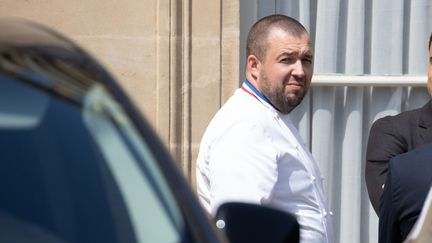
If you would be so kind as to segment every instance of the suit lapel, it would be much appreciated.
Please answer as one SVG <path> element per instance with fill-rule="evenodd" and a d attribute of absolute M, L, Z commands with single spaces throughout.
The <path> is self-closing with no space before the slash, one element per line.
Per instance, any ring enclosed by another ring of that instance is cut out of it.
<path fill-rule="evenodd" d="M 423 139 L 423 143 L 432 143 L 432 99 L 424 105 L 421 109 L 420 112 L 419 121 L 418 126 L 419 124 L 419 134 L 422 139 Z"/>

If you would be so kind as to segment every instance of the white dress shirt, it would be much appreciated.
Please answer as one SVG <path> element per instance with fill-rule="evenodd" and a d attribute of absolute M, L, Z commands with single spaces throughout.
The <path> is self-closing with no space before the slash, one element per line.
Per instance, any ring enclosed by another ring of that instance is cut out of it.
<path fill-rule="evenodd" d="M 327 209 L 325 199 L 321 174 L 317 165 L 298 132 L 290 120 L 289 115 L 280 113 L 249 83 L 245 82 L 216 114 L 209 125 L 202 139 L 197 160 L 197 188 L 200 201 L 206 210 L 213 215 L 222 203 L 232 201 L 253 203 L 278 208 L 296 215 L 301 228 L 300 232 L 301 242 L 332 242 L 331 212 Z"/>

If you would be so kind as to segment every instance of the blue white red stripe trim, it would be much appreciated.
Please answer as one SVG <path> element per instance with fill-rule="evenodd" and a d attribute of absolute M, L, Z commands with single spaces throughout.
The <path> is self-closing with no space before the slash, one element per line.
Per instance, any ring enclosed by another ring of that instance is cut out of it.
<path fill-rule="evenodd" d="M 272 107 L 272 106 L 269 100 L 259 91 L 247 80 L 244 80 L 243 84 L 241 88 L 244 91 L 255 98 L 260 102 L 267 107 Z"/>

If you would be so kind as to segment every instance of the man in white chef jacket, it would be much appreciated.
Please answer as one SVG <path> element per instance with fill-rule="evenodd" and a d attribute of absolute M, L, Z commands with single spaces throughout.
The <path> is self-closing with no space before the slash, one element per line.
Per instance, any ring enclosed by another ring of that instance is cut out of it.
<path fill-rule="evenodd" d="M 296 20 L 284 15 L 271 15 L 261 19 L 252 26 L 247 39 L 245 80 L 242 85 L 217 113 L 209 125 L 202 139 L 197 162 L 197 188 L 200 202 L 209 213 L 213 215 L 222 203 L 235 201 L 253 203 L 278 208 L 296 215 L 301 228 L 300 233 L 301 242 L 332 242 L 332 214 L 327 208 L 323 189 L 322 178 L 317 164 L 290 119 L 289 113 L 300 103 L 307 92 L 313 75 L 313 60 L 312 45 L 306 29 Z"/>

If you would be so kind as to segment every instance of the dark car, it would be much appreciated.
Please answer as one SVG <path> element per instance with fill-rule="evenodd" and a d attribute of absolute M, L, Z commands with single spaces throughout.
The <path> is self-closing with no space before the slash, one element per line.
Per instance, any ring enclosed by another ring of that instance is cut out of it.
<path fill-rule="evenodd" d="M 117 83 L 102 66 L 79 47 L 58 33 L 32 22 L 14 19 L 1 19 L 0 24 L 0 242 L 59 242 L 82 243 L 147 242 L 222 242 L 227 238 L 232 242 L 298 242 L 298 225 L 294 217 L 277 210 L 240 203 L 231 203 L 223 205 L 214 221 L 209 219 L 200 206 L 195 196 L 158 139 Z"/>

